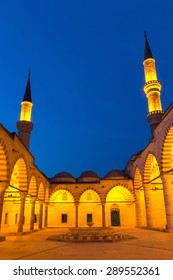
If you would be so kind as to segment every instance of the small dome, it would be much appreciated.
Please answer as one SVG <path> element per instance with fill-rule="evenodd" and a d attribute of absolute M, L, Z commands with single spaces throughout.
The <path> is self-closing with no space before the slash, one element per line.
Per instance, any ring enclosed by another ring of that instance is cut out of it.
<path fill-rule="evenodd" d="M 88 177 L 99 178 L 97 174 L 94 172 L 90 170 L 86 170 L 88 171 L 84 171 L 79 177 L 80 178 Z"/>
<path fill-rule="evenodd" d="M 99 182 L 100 179 L 99 179 L 98 175 L 94 172 L 90 170 L 86 170 L 88 171 L 84 171 L 83 174 L 82 172 L 78 179 L 78 182 Z"/>
<path fill-rule="evenodd" d="M 75 183 L 76 181 L 74 177 L 69 173 L 65 171 L 63 171 L 58 173 L 52 178 L 51 178 L 50 182 L 53 183 Z"/>
<path fill-rule="evenodd" d="M 120 171 L 120 170 L 115 169 L 110 171 L 104 176 L 104 179 L 114 179 L 123 178 L 127 178 L 127 176 L 124 171 Z"/>

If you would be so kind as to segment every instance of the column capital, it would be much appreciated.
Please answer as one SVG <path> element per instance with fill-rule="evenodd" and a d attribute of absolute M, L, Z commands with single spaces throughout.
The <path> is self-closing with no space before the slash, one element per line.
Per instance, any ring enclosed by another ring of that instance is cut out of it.
<path fill-rule="evenodd" d="M 152 183 L 143 183 L 142 188 L 143 186 L 144 193 L 149 190 L 150 190 L 151 184 Z"/>
<path fill-rule="evenodd" d="M 42 205 L 44 204 L 44 201 L 40 200 L 39 199 L 39 204 Z"/>
<path fill-rule="evenodd" d="M 30 197 L 31 203 L 34 203 L 36 201 L 37 197 Z"/>
<path fill-rule="evenodd" d="M 27 192 L 21 192 L 20 190 L 20 197 L 21 199 L 25 199 L 27 194 Z"/>
<path fill-rule="evenodd" d="M 101 205 L 104 206 L 105 206 L 106 202 L 105 200 L 101 200 Z"/>
<path fill-rule="evenodd" d="M 143 182 L 142 187 L 144 188 L 151 185 L 150 184 L 150 183 Z"/>

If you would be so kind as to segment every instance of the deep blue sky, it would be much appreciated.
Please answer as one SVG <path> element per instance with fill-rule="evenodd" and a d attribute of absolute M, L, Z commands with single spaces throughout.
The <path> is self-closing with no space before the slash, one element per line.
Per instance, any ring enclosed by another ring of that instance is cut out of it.
<path fill-rule="evenodd" d="M 144 39 L 143 30 L 147 30 L 150 44 L 156 63 L 158 78 L 162 84 L 162 103 L 164 111 L 173 100 L 173 76 L 172 72 L 173 62 L 173 2 L 169 0 L 164 1 L 144 0 L 110 0 L 106 1 L 96 0 L 51 0 L 47 1 L 39 0 L 26 1 L 22 0 L 9 0 L 0 2 L 0 93 L 1 97 L 0 108 L 0 122 L 12 132 L 16 130 L 16 123 L 19 119 L 20 107 L 27 81 L 28 70 L 31 70 L 31 84 L 33 103 L 33 110 L 32 119 L 34 127 L 31 137 L 31 151 L 39 168 L 50 177 L 63 170 L 70 172 L 73 176 L 78 177 L 84 170 L 91 169 L 102 177 L 113 168 L 123 169 L 131 156 L 146 146 L 150 138 L 150 130 L 146 119 L 147 111 L 147 102 L 143 90 L 144 78 L 143 69 Z"/>

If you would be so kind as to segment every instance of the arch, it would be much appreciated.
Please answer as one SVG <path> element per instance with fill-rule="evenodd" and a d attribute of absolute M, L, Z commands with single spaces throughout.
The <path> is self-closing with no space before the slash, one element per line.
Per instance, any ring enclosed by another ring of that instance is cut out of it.
<path fill-rule="evenodd" d="M 89 192 L 87 191 L 91 192 L 93 191 L 93 192 L 97 194 L 100 200 L 104 200 L 102 198 L 102 194 L 96 189 L 93 187 L 88 187 L 86 188 L 82 191 L 78 193 L 77 197 L 77 201 L 81 201 L 80 200 L 83 194 Z"/>
<path fill-rule="evenodd" d="M 72 194 L 67 190 L 63 188 L 59 189 L 53 192 L 50 197 L 48 209 L 48 226 L 55 227 L 74 227 L 75 225 L 75 207 L 74 198 Z"/>
<path fill-rule="evenodd" d="M 160 177 L 160 170 L 158 162 L 156 157 L 153 153 L 149 153 L 146 158 L 144 166 L 144 175 L 143 173 L 144 180 L 144 184 L 149 182 L 155 178 Z"/>
<path fill-rule="evenodd" d="M 172 169 L 173 167 L 173 124 L 171 124 L 171 125 L 167 130 L 164 139 L 162 147 L 161 161 L 162 165 L 162 171 L 165 172 L 166 172 Z"/>
<path fill-rule="evenodd" d="M 31 180 L 30 178 L 28 193 L 29 194 L 34 197 L 36 197 L 38 192 L 37 188 L 37 184 L 35 175 L 32 175 Z"/>
<path fill-rule="evenodd" d="M 89 189 L 84 190 L 82 194 L 80 195 L 79 199 L 79 203 L 85 203 L 89 202 L 96 203 L 100 203 L 101 201 L 100 194 L 99 196 L 98 192 L 92 189 L 88 188 Z"/>
<path fill-rule="evenodd" d="M 4 143 L 3 139 L 0 138 L 0 182 L 7 182 L 7 181 L 9 177 L 9 164 L 8 155 L 5 143 Z"/>
<path fill-rule="evenodd" d="M 62 203 L 66 201 L 71 202 L 75 203 L 74 202 L 74 198 L 72 194 L 68 191 L 64 189 L 61 189 L 57 190 L 51 195 L 50 200 L 51 203 Z M 66 197 L 64 197 L 64 195 L 65 193 Z"/>
<path fill-rule="evenodd" d="M 148 220 L 148 224 L 151 226 L 165 227 L 166 221 L 165 206 L 164 202 L 163 187 L 162 180 L 160 174 L 160 170 L 157 159 L 154 154 L 150 153 L 147 157 L 145 162 L 144 169 L 144 187 L 145 197 L 146 211 L 146 215 Z"/>
<path fill-rule="evenodd" d="M 109 187 L 104 196 L 104 201 L 106 201 L 107 197 L 107 196 L 112 189 L 119 187 L 121 187 L 122 191 L 124 189 L 128 191 L 133 197 L 134 202 L 135 200 L 135 195 L 133 191 L 133 190 L 130 189 L 129 186 L 126 185 L 121 183 L 121 185 L 117 183 L 118 184 L 115 184 Z"/>
<path fill-rule="evenodd" d="M 115 210 L 119 210 L 119 205 L 115 203 L 111 205 L 111 211 Z"/>
<path fill-rule="evenodd" d="M 135 202 L 135 198 L 133 193 L 128 190 L 128 189 L 123 186 L 119 185 L 120 186 L 116 186 L 112 188 L 111 189 L 107 194 L 106 199 L 106 203 L 131 203 Z"/>
<path fill-rule="evenodd" d="M 42 201 L 44 201 L 45 196 L 45 192 L 43 183 L 40 183 L 38 190 L 38 199 Z"/>
<path fill-rule="evenodd" d="M 7 228 L 9 227 L 14 229 L 15 232 L 17 229 L 19 219 L 20 207 L 20 194 L 19 190 L 16 189 L 11 187 L 12 186 L 8 186 L 5 191 L 4 198 L 3 210 L 2 215 L 2 226 L 3 228 Z"/>
<path fill-rule="evenodd" d="M 45 193 L 45 202 L 48 202 L 49 200 L 49 187 L 47 187 Z"/>
<path fill-rule="evenodd" d="M 116 209 L 118 209 L 118 224 L 116 221 L 116 225 L 120 225 L 125 226 L 134 226 L 135 224 L 135 197 L 132 191 L 131 191 L 127 188 L 121 185 L 116 185 L 118 186 L 113 186 L 109 191 L 106 196 L 105 212 L 106 214 L 106 226 L 113 226 L 115 225 L 112 221 L 113 217 L 112 216 L 114 214 L 117 216 L 117 212 L 112 214 L 114 207 L 116 204 Z"/>
<path fill-rule="evenodd" d="M 139 189 L 142 188 L 142 176 L 140 171 L 138 167 L 135 168 L 134 179 L 134 187 L 135 189 Z"/>
<path fill-rule="evenodd" d="M 101 199 L 98 193 L 99 192 L 97 192 L 91 188 L 86 188 L 79 197 L 78 218 L 79 227 L 86 227 L 90 224 L 88 223 L 92 223 L 93 226 L 97 227 L 102 226 L 102 208 Z"/>
<path fill-rule="evenodd" d="M 17 228 L 18 223 L 19 219 L 20 207 L 20 196 L 22 189 L 20 185 L 19 186 L 20 171 L 19 173 L 20 168 L 20 164 L 17 163 L 19 163 L 17 160 L 16 164 L 15 164 L 12 172 L 9 186 L 6 188 L 4 196 L 3 214 L 2 217 L 2 226 L 5 227 Z M 22 188 L 25 189 L 27 188 Z"/>
<path fill-rule="evenodd" d="M 64 185 L 62 187 L 61 185 L 56 187 L 55 187 L 51 192 L 49 188 L 49 197 L 51 198 L 53 194 L 60 190 L 64 190 L 68 192 L 73 196 L 75 202 L 75 195 L 73 191 L 71 191 L 71 189 Z"/>
<path fill-rule="evenodd" d="M 144 190 L 143 186 L 142 177 L 141 173 L 138 167 L 139 166 L 136 166 L 134 176 L 134 185 L 136 200 L 135 208 L 136 210 L 136 226 L 138 227 L 145 226 L 146 224 L 146 212 L 145 203 Z"/>
<path fill-rule="evenodd" d="M 18 187 L 20 191 L 24 192 L 24 191 L 26 192 L 28 188 L 28 181 L 27 166 L 25 161 L 23 157 L 19 157 L 16 162 L 13 168 L 11 178 L 10 184 L 13 185 L 13 184 L 12 180 L 13 181 L 12 177 L 14 174 L 14 177 L 17 171 L 18 176 L 17 174 Z"/>

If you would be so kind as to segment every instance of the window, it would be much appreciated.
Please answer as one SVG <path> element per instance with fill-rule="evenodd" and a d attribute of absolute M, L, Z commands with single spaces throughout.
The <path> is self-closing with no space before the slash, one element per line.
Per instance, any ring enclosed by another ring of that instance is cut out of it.
<path fill-rule="evenodd" d="M 62 200 L 67 200 L 67 194 L 68 193 L 64 192 L 62 194 Z"/>
<path fill-rule="evenodd" d="M 92 200 L 92 197 L 90 192 L 88 192 L 87 195 L 87 200 Z"/>
<path fill-rule="evenodd" d="M 61 219 L 62 224 L 63 223 L 67 223 L 67 214 L 62 214 Z"/>
<path fill-rule="evenodd" d="M 87 223 L 90 222 L 92 222 L 92 214 L 87 214 Z"/>

